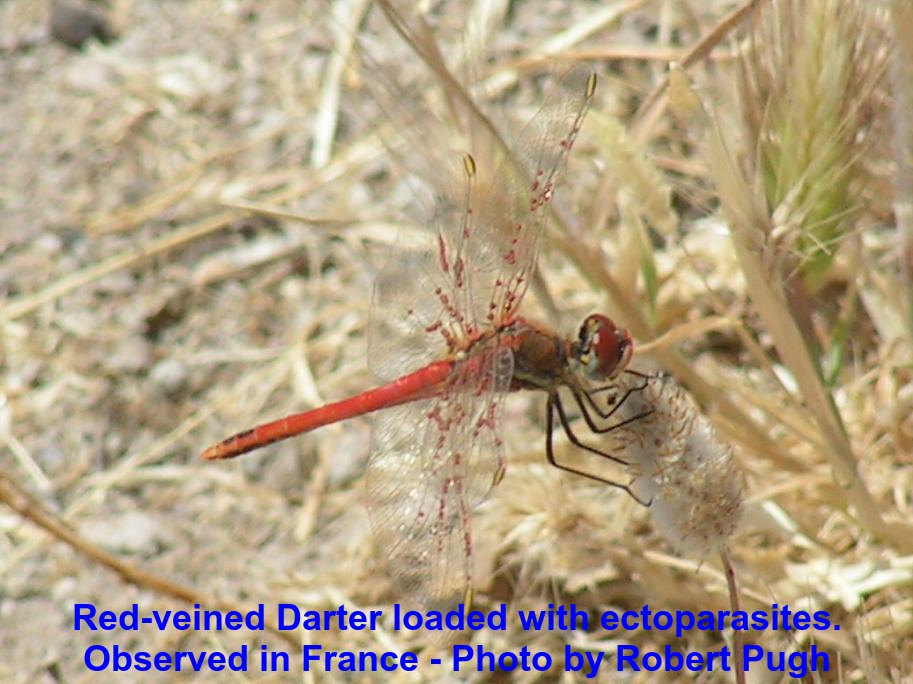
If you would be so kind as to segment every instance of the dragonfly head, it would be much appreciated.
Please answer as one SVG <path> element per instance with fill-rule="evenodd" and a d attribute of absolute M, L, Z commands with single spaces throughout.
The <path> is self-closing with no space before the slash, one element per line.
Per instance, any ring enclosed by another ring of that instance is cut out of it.
<path fill-rule="evenodd" d="M 633 350 L 632 340 L 627 330 L 617 327 L 612 320 L 602 314 L 591 314 L 582 322 L 577 340 L 574 346 L 574 356 L 586 376 L 593 381 L 604 381 L 613 379 L 623 371 L 630 361 Z"/>

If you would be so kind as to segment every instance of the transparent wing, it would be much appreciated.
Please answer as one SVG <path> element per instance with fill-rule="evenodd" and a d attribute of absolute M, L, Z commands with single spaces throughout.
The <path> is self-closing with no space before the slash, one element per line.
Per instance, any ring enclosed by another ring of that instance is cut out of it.
<path fill-rule="evenodd" d="M 506 157 L 495 172 L 489 192 L 479 194 L 477 220 L 489 237 L 484 246 L 487 253 L 485 261 L 492 264 L 494 276 L 491 286 L 491 297 L 483 317 L 507 321 L 515 315 L 528 285 L 529 276 L 534 269 L 541 237 L 546 224 L 555 187 L 579 132 L 595 91 L 595 75 L 583 65 L 570 71 L 562 78 L 562 83 L 524 128 Z"/>
<path fill-rule="evenodd" d="M 449 225 L 459 223 L 464 212 L 448 202 L 441 201 L 427 223 L 411 231 L 401 230 L 395 254 L 391 257 L 376 278 L 372 295 L 368 328 L 368 359 L 371 370 L 383 380 L 391 380 L 445 357 L 452 352 L 455 341 L 466 338 L 465 326 L 459 321 L 470 322 L 459 313 L 459 307 L 463 306 L 464 288 L 454 284 L 450 273 L 442 270 L 439 252 L 432 243 L 434 234 L 449 235 Z"/>
<path fill-rule="evenodd" d="M 502 401 L 510 385 L 513 358 L 511 350 L 492 348 L 466 358 L 455 370 L 450 385 L 436 398 L 386 410 L 376 423 L 372 437 L 372 453 L 367 474 L 367 504 L 378 543 L 389 562 L 391 572 L 406 593 L 424 607 L 451 605 L 462 600 L 472 585 L 472 543 L 470 512 L 485 498 L 504 467 L 503 446 L 498 432 Z"/>
<path fill-rule="evenodd" d="M 472 580 L 472 539 L 469 516 L 473 508 L 484 499 L 505 463 L 497 424 L 502 400 L 511 383 L 513 356 L 509 348 L 500 348 L 499 328 L 513 320 L 526 289 L 557 178 L 576 137 L 593 93 L 582 69 L 569 75 L 573 93 L 555 94 L 523 130 L 510 154 L 493 142 L 497 137 L 480 133 L 467 102 L 454 97 L 450 104 L 460 111 L 449 120 L 468 122 L 463 138 L 410 96 L 411 89 L 389 89 L 382 107 L 393 116 L 407 144 L 391 150 L 405 168 L 416 172 L 410 224 L 418 229 L 405 228 L 396 252 L 378 277 L 372 296 L 369 336 L 369 364 L 381 378 L 389 380 L 414 371 L 437 359 L 454 359 L 457 365 L 447 387 L 434 399 L 386 410 L 376 421 L 368 473 L 368 506 L 378 541 L 401 585 L 422 604 L 442 605 L 461 599 Z M 456 139 L 465 146 L 466 156 L 453 152 Z"/>
<path fill-rule="evenodd" d="M 465 158 L 461 176 L 448 179 L 438 171 L 429 183 L 419 184 L 423 195 L 432 197 L 426 231 L 408 234 L 397 254 L 379 276 L 373 295 L 369 328 L 369 354 L 372 367 L 384 380 L 399 376 L 446 354 L 464 350 L 480 334 L 510 320 L 516 315 L 535 263 L 555 184 L 578 133 L 591 100 L 595 83 L 589 71 L 581 67 L 566 75 L 564 86 L 556 91 L 522 131 L 509 155 L 496 162 L 497 155 L 481 149 Z M 429 202 L 417 201 L 419 207 Z"/>

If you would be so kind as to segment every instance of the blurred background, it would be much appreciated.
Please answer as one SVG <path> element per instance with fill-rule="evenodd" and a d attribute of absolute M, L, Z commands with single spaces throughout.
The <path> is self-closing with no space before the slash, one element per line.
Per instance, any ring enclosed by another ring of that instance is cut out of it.
<path fill-rule="evenodd" d="M 89 601 L 104 609 L 180 609 L 197 600 L 245 608 L 286 601 L 312 609 L 386 607 L 404 600 L 387 575 L 362 503 L 371 418 L 335 425 L 225 464 L 200 461 L 203 447 L 258 422 L 348 396 L 370 386 L 365 337 L 371 283 L 405 227 L 422 225 L 428 214 L 403 180 L 411 172 L 446 173 L 460 157 L 433 138 L 420 145 L 429 99 L 453 90 L 427 64 L 432 45 L 511 142 L 547 97 L 561 97 L 561 74 L 583 62 L 599 75 L 599 88 L 556 195 L 555 217 L 541 245 L 539 281 L 526 297 L 525 310 L 570 335 L 585 314 L 601 310 L 631 331 L 641 367 L 665 371 L 687 390 L 745 474 L 744 503 L 727 547 L 737 571 L 743 608 L 827 609 L 842 628 L 840 632 L 750 635 L 771 649 L 806 649 L 812 636 L 840 666 L 819 681 L 909 681 L 913 623 L 913 288 L 913 12 L 904 1 L 760 0 L 745 3 L 672 0 L 423 3 L 416 8 L 430 33 L 403 37 L 366 1 L 5 1 L 0 14 L 0 501 L 0 680 L 18 682 L 98 681 L 82 667 L 84 649 L 96 642 L 149 651 L 295 647 L 271 633 L 72 632 L 72 603 Z M 730 602 L 717 554 L 690 556 L 653 523 L 651 511 L 617 490 L 555 470 L 544 461 L 544 398 L 525 394 L 508 398 L 503 418 L 508 474 L 473 516 L 477 605 L 529 608 L 572 602 L 596 615 L 607 609 L 725 609 Z M 693 632 L 683 644 L 662 633 L 526 633 L 513 624 L 506 632 L 476 632 L 467 641 L 499 650 L 613 649 L 618 640 L 653 649 L 718 650 L 732 634 Z M 310 636 L 330 649 L 420 648 L 413 634 L 334 631 Z M 467 674 L 463 681 L 576 681 L 564 673 Z M 401 681 L 436 681 L 447 676 L 429 670 Z M 250 681 L 285 681 L 286 676 L 250 671 Z M 663 681 L 645 673 L 630 681 Z"/>

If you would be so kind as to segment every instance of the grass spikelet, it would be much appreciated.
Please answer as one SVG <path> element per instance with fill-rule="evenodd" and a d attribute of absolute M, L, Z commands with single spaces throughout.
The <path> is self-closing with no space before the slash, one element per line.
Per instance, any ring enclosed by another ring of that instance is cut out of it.
<path fill-rule="evenodd" d="M 770 333 L 782 361 L 792 374 L 807 409 L 814 417 L 826 448 L 825 453 L 834 465 L 836 475 L 845 487 L 862 523 L 867 529 L 904 547 L 909 546 L 909 525 L 886 523 L 858 471 L 857 462 L 846 428 L 829 389 L 825 384 L 816 347 L 801 324 L 801 315 L 794 312 L 789 283 L 775 266 L 782 257 L 778 250 L 778 244 L 770 239 L 772 228 L 781 217 L 769 215 L 758 179 L 758 169 L 754 169 L 754 183 L 750 183 L 736 162 L 724 137 L 721 126 L 717 125 L 711 134 L 709 158 L 725 215 L 732 231 L 733 242 L 751 294 L 752 301 Z"/>
<path fill-rule="evenodd" d="M 877 12 L 854 1 L 837 5 L 826 0 L 803 3 L 780 1 L 772 5 L 753 35 L 753 47 L 741 62 L 744 109 L 748 138 L 755 151 L 743 169 L 719 119 L 710 136 L 709 161 L 751 299 L 770 334 L 782 362 L 791 373 L 804 406 L 815 418 L 827 456 L 835 467 L 835 475 L 845 488 L 863 527 L 907 546 L 905 526 L 885 522 L 859 473 L 856 456 L 840 412 L 825 381 L 809 290 L 823 284 L 832 256 L 831 244 L 840 241 L 849 209 L 842 195 L 862 178 L 860 156 L 867 147 L 865 113 L 873 107 L 869 101 L 884 64 L 883 50 L 875 43 Z M 806 49 L 815 35 L 820 55 Z M 802 110 L 789 103 L 793 97 L 807 105 Z M 833 239 L 824 235 L 822 225 L 836 232 Z M 815 58 L 823 73 L 817 73 L 809 61 Z M 802 253 L 803 245 L 817 244 L 811 252 Z M 817 97 L 806 97 L 807 91 L 817 92 Z M 818 129 L 831 131 L 826 137 Z"/>
<path fill-rule="evenodd" d="M 732 448 L 718 438 L 708 419 L 702 415 L 686 392 L 670 378 L 644 378 L 628 375 L 622 388 L 627 394 L 620 404 L 614 416 L 628 423 L 610 433 L 618 451 L 640 472 L 632 485 L 640 498 L 651 502 L 650 510 L 657 527 L 676 550 L 701 559 L 716 550 L 721 550 L 738 525 L 742 512 L 744 476 L 733 457 Z"/>
<path fill-rule="evenodd" d="M 595 110 L 590 112 L 587 126 L 599 145 L 602 158 L 608 161 L 611 179 L 617 190 L 618 208 L 622 223 L 636 247 L 638 257 L 637 266 L 642 277 L 649 300 L 654 310 L 658 293 L 657 270 L 647 231 L 646 222 L 666 238 L 674 234 L 678 226 L 678 218 L 671 206 L 671 188 L 646 154 L 645 148 L 630 136 L 624 124 L 615 117 L 604 111 Z M 621 277 L 622 282 L 633 282 L 635 266 L 633 262 L 627 269 L 627 277 Z"/>
<path fill-rule="evenodd" d="M 638 208 L 643 217 L 664 236 L 672 234 L 678 226 L 678 218 L 671 207 L 671 189 L 657 168 L 651 163 L 642 147 L 630 137 L 623 124 L 611 115 L 603 111 L 594 110 L 589 113 L 587 126 L 599 145 L 602 158 L 611 164 L 611 170 L 620 186 L 620 193 L 630 196 L 630 203 Z"/>
<path fill-rule="evenodd" d="M 913 106 L 913 5 L 903 0 L 896 0 L 890 4 L 895 43 L 891 56 L 891 80 L 895 98 L 892 115 L 894 130 L 893 141 L 894 157 L 897 168 L 894 183 L 895 190 L 894 212 L 900 238 L 900 250 L 898 256 L 900 281 L 892 297 L 898 299 L 896 307 L 903 312 L 907 336 L 913 337 L 913 123 L 909 114 Z"/>
<path fill-rule="evenodd" d="M 761 172 L 765 199 L 782 217 L 778 226 L 785 250 L 791 253 L 807 286 L 814 291 L 823 285 L 837 248 L 849 230 L 858 209 L 862 154 L 870 141 L 871 94 L 884 73 L 886 54 L 878 16 L 870 5 L 853 0 L 813 0 L 809 2 L 778 0 L 763 12 L 750 37 L 748 50 L 742 55 L 740 84 L 743 114 L 751 141 L 756 141 L 757 164 Z"/>
<path fill-rule="evenodd" d="M 745 478 L 729 444 L 720 440 L 711 424 L 684 389 L 669 376 L 653 377 L 625 374 L 618 389 L 622 393 L 614 416 L 621 422 L 620 427 L 609 432 L 618 453 L 622 453 L 637 475 L 631 485 L 632 491 L 650 503 L 650 512 L 656 527 L 677 553 L 693 557 L 702 563 L 712 554 L 718 554 L 726 575 L 731 609 L 736 612 L 741 608 L 735 569 L 729 550 L 729 539 L 738 529 L 744 513 Z M 735 682 L 745 682 L 741 652 L 742 635 L 734 633 Z"/>

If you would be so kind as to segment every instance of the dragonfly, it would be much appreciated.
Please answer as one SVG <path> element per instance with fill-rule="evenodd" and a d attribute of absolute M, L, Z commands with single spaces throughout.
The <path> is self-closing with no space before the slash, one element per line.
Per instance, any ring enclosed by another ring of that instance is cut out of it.
<path fill-rule="evenodd" d="M 376 539 L 401 587 L 423 605 L 448 605 L 471 596 L 473 544 L 469 515 L 505 474 L 501 412 L 506 394 L 535 389 L 546 394 L 546 458 L 555 467 L 630 491 L 623 485 L 558 461 L 553 444 L 556 419 L 574 446 L 625 466 L 626 462 L 577 438 L 559 389 L 568 390 L 591 431 L 599 433 L 618 427 L 605 424 L 621 402 L 599 402 L 599 393 L 610 389 L 631 360 L 633 345 L 629 333 L 600 312 L 584 318 L 575 337 L 563 337 L 546 326 L 523 317 L 518 311 L 531 278 L 555 188 L 596 91 L 596 73 L 583 72 L 573 93 L 552 96 L 524 129 L 507 158 L 500 162 L 483 192 L 476 187 L 479 174 L 473 155 L 463 156 L 465 191 L 460 206 L 438 213 L 423 249 L 408 249 L 378 274 L 373 293 L 368 334 L 369 361 L 385 383 L 357 395 L 269 422 L 235 434 L 203 451 L 204 460 L 227 459 L 321 427 L 377 411 L 366 474 L 368 509 Z"/>

